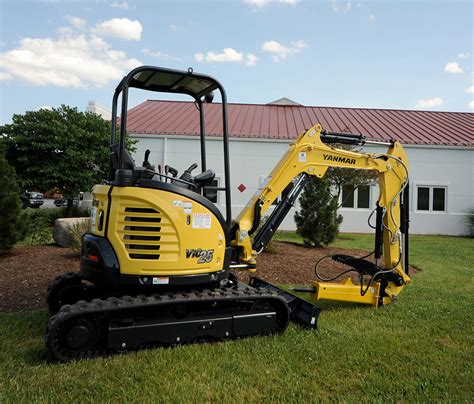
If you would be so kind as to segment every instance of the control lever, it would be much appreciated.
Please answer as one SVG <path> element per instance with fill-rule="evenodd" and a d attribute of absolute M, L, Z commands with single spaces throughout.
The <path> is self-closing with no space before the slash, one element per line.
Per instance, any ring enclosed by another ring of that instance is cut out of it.
<path fill-rule="evenodd" d="M 176 178 L 177 174 L 178 174 L 178 170 L 170 166 L 168 166 L 168 172 L 174 177 L 172 178 Z"/>
<path fill-rule="evenodd" d="M 179 178 L 187 182 L 188 182 L 192 183 L 193 179 L 192 178 L 191 173 L 198 165 L 195 163 L 193 163 L 188 169 L 183 172 L 183 173 Z"/>
<path fill-rule="evenodd" d="M 156 170 L 155 169 L 155 168 L 149 161 L 149 156 L 151 152 L 148 148 L 145 152 L 145 155 L 144 160 L 142 164 L 142 168 L 143 167 L 152 171 Z"/>
<path fill-rule="evenodd" d="M 166 164 L 164 167 L 164 173 L 167 177 L 168 176 L 169 168 L 168 164 L 167 166 Z M 169 178 L 165 177 L 165 182 L 168 183 L 168 179 Z"/>

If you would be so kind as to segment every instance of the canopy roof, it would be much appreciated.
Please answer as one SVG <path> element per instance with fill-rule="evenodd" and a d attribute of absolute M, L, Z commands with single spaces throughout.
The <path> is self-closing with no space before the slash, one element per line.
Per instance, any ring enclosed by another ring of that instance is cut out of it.
<path fill-rule="evenodd" d="M 149 91 L 186 94 L 196 99 L 200 99 L 203 96 L 217 89 L 222 90 L 220 83 L 210 76 L 199 74 L 195 74 L 191 68 L 186 71 L 181 71 L 155 67 L 151 66 L 142 66 L 132 71 L 127 77 L 129 87 L 137 88 Z M 117 88 L 121 88 L 122 82 Z"/>

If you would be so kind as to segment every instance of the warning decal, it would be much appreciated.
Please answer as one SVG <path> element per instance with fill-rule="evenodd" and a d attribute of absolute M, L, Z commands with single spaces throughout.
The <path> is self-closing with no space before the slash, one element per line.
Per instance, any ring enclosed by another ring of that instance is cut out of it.
<path fill-rule="evenodd" d="M 193 216 L 192 223 L 192 227 L 195 228 L 206 229 L 210 229 L 211 227 L 211 214 L 203 213 L 194 213 Z"/>

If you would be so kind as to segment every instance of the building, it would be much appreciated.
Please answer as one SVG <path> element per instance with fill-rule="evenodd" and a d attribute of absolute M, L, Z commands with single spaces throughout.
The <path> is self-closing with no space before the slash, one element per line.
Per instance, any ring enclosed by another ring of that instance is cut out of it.
<path fill-rule="evenodd" d="M 359 133 L 370 139 L 385 140 L 398 139 L 406 146 L 410 164 L 411 232 L 417 234 L 438 234 L 461 235 L 467 232 L 467 212 L 474 207 L 474 114 L 466 113 L 354 108 L 316 107 L 302 106 L 290 100 L 283 98 L 269 104 L 229 104 L 232 205 L 234 217 L 240 211 L 300 132 L 318 123 L 330 131 Z M 154 164 L 169 164 L 181 172 L 194 162 L 199 163 L 199 113 L 193 102 L 147 100 L 129 111 L 127 126 L 128 133 L 138 140 L 135 158 L 137 164 L 141 164 L 146 148 L 151 150 L 150 161 Z M 377 186 L 345 191 L 344 202 L 339 212 L 345 217 L 340 231 L 349 232 L 372 232 L 366 221 L 378 196 Z M 207 166 L 216 172 L 216 184 L 223 181 L 223 170 L 220 104 L 206 104 Z M 279 229 L 294 230 L 293 211 L 289 214 Z M 225 195 L 218 195 L 214 200 L 222 210 Z M 382 152 L 387 149 L 379 147 L 366 147 L 367 152 Z"/>
<path fill-rule="evenodd" d="M 103 119 L 107 120 L 111 120 L 111 110 L 99 104 L 94 101 L 89 101 L 87 106 L 86 107 L 86 112 L 91 112 L 100 115 Z"/>

